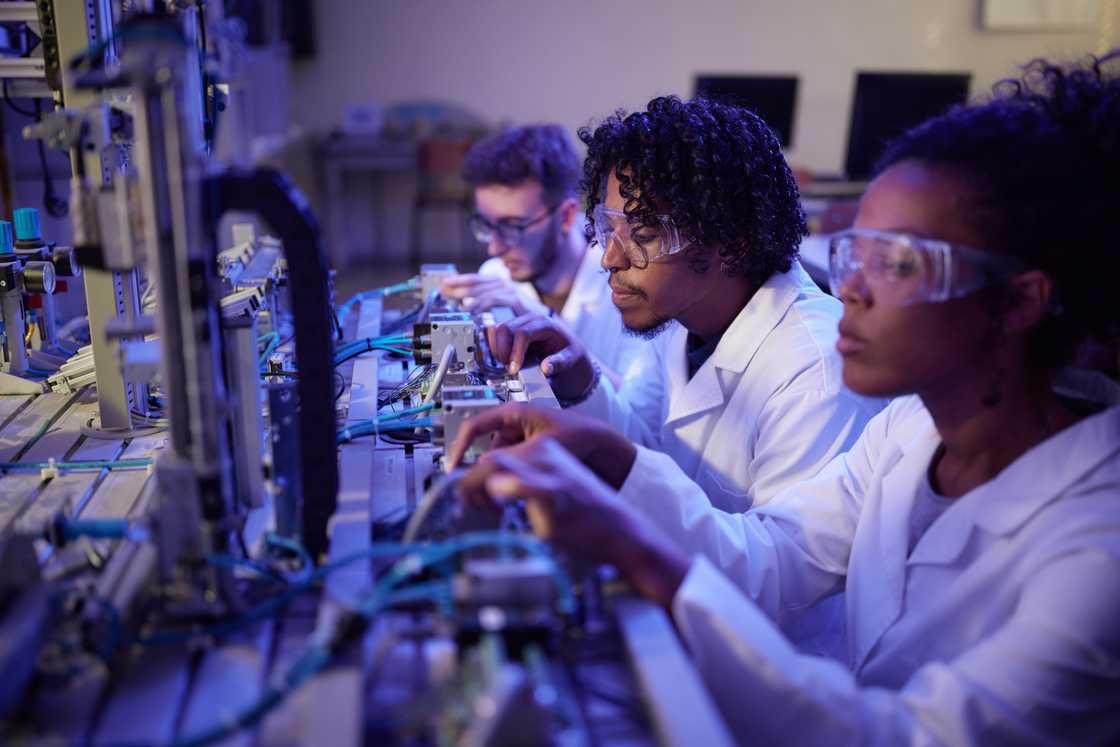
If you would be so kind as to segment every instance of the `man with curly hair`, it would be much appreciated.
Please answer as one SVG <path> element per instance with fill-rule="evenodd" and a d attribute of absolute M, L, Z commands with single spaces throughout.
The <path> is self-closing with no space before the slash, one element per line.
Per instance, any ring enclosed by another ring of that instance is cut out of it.
<path fill-rule="evenodd" d="M 507 128 L 475 144 L 467 153 L 462 170 L 463 178 L 473 187 L 476 207 L 470 225 L 477 239 L 485 243 L 490 257 L 477 272 L 449 277 L 441 285 L 443 296 L 459 300 L 469 311 L 480 312 L 496 307 L 509 307 L 519 314 L 533 312 L 556 317 L 611 372 L 624 369 L 638 353 L 638 342 L 624 337 L 606 280 L 599 266 L 602 252 L 589 247 L 582 230 L 582 214 L 577 196 L 581 162 L 569 136 L 559 124 L 539 124 Z"/>
<path fill-rule="evenodd" d="M 559 400 L 613 424 L 638 445 L 668 454 L 705 493 L 714 508 L 735 513 L 765 504 L 782 489 L 814 476 L 833 458 L 849 448 L 884 402 L 855 395 L 842 385 L 840 359 L 835 350 L 841 303 L 818 289 L 796 259 L 806 227 L 796 185 L 773 131 L 753 113 L 709 100 L 652 99 L 645 112 L 609 117 L 596 128 L 579 131 L 588 148 L 582 184 L 587 197 L 587 233 L 604 250 L 602 265 L 609 273 L 613 300 L 629 333 L 649 341 L 617 390 L 598 370 L 582 344 L 547 317 L 526 314 L 493 331 L 491 347 L 516 372 L 528 356 L 538 358 Z M 789 616 L 786 631 L 809 652 L 834 653 L 842 642 L 841 601 L 834 599 L 807 613 Z"/>
<path fill-rule="evenodd" d="M 741 511 L 766 503 L 779 489 L 812 476 L 835 455 L 847 449 L 883 403 L 854 395 L 842 386 L 835 346 L 841 304 L 817 288 L 796 260 L 806 226 L 794 179 L 771 129 L 751 112 L 706 100 L 653 99 L 645 112 L 609 117 L 595 129 L 584 128 L 579 135 L 588 147 L 582 183 L 587 196 L 587 234 L 604 250 L 602 265 L 609 273 L 613 300 L 629 333 L 650 340 L 619 390 L 597 375 L 584 346 L 545 317 L 526 315 L 496 330 L 493 348 L 517 371 L 528 354 L 538 358 L 558 397 L 615 425 L 638 444 L 669 453 L 720 510 Z"/>

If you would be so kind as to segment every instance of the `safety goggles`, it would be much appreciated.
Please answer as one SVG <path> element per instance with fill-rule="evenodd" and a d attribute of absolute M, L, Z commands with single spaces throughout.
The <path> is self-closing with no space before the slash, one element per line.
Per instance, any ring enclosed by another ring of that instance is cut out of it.
<path fill-rule="evenodd" d="M 552 215 L 558 209 L 559 204 L 551 207 L 536 217 L 526 220 L 511 218 L 500 219 L 495 222 L 491 222 L 481 215 L 477 213 L 472 214 L 469 220 L 469 226 L 472 233 L 479 242 L 490 243 L 496 234 L 503 245 L 512 247 L 521 246 L 527 231 L 534 226 Z"/>
<path fill-rule="evenodd" d="M 632 264 L 643 266 L 648 263 L 677 253 L 690 245 L 690 241 L 683 238 L 669 215 L 656 215 L 658 226 L 631 225 L 625 213 L 621 210 L 609 209 L 600 204 L 592 212 L 592 221 L 595 240 L 606 253 L 611 247 L 612 243 L 618 246 Z"/>
<path fill-rule="evenodd" d="M 894 232 L 868 229 L 851 229 L 834 234 L 830 239 L 829 268 L 830 287 L 833 294 L 839 296 L 843 286 L 856 275 L 861 282 L 861 292 L 868 292 L 876 302 L 896 306 L 920 303 L 935 303 L 965 296 L 1023 270 L 1023 265 L 1014 259 L 961 245 Z"/>

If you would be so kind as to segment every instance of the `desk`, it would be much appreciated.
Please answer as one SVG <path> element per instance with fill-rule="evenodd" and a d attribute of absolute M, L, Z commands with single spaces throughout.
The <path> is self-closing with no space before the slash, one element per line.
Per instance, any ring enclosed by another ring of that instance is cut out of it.
<path fill-rule="evenodd" d="M 417 144 L 413 139 L 390 140 L 378 135 L 336 135 L 323 140 L 316 149 L 325 191 L 325 208 L 329 257 L 331 266 L 338 268 L 350 263 L 352 253 L 346 250 L 346 235 L 344 178 L 347 173 L 369 174 L 377 178 L 388 173 L 416 172 L 417 168 Z M 384 217 L 379 216 L 375 218 L 374 251 L 384 246 Z"/>
<path fill-rule="evenodd" d="M 135 570 L 154 551 L 149 543 L 111 540 L 72 543 L 43 561 L 43 569 L 94 585 L 100 607 L 59 609 L 39 662 L 46 668 L 7 721 L 0 720 L 0 744 L 167 744 L 220 727 L 230 727 L 221 745 L 276 747 L 412 745 L 445 724 L 471 723 L 464 745 L 509 744 L 516 729 L 547 729 L 556 744 L 613 747 L 730 746 L 733 742 L 663 610 L 624 593 L 581 590 L 583 614 L 554 629 L 536 661 L 491 646 L 489 662 L 500 662 L 491 684 L 453 656 L 475 648 L 469 634 L 482 629 L 492 638 L 505 621 L 486 623 L 488 606 L 457 607 L 463 640 L 454 640 L 447 625 L 415 606 L 381 611 L 362 639 L 280 702 L 253 711 L 264 716 L 242 729 L 233 728 L 232 714 L 246 714 L 306 650 L 313 630 L 365 600 L 383 564 L 371 555 L 373 525 L 416 505 L 426 477 L 436 470 L 432 447 L 403 448 L 366 438 L 339 445 L 339 502 L 329 524 L 331 572 L 318 588 L 296 595 L 291 581 L 289 602 L 266 615 L 234 617 L 228 631 L 121 648 L 106 662 L 84 651 L 81 641 L 125 634 L 141 619 L 157 625 L 137 632 L 155 633 L 161 623 L 133 608 L 134 616 L 100 615 L 133 582 L 147 584 L 151 580 L 121 574 L 122 583 L 107 583 L 111 569 Z M 77 393 L 0 397 L 0 460 L 40 461 L 65 454 L 70 460 L 154 458 L 164 444 L 165 432 L 125 440 L 85 438 L 81 428 L 97 412 L 92 387 Z M 15 523 L 53 516 L 59 510 L 80 518 L 145 517 L 157 487 L 144 469 L 112 467 L 99 472 L 72 472 L 57 477 L 29 471 L 0 478 L 0 534 Z M 368 352 L 339 368 L 352 381 L 337 402 L 350 422 L 376 416 L 379 384 L 398 383 L 404 372 L 400 361 L 382 360 L 384 353 Z M 354 336 L 367 337 L 381 333 L 381 298 L 372 298 L 360 305 Z M 476 692 L 501 711 L 466 710 Z M 546 684 L 557 698 L 552 702 L 523 699 Z M 164 621 L 162 632 L 184 630 L 184 620 Z M 17 622 L 9 607 L 0 625 Z M 29 666 L 32 658 L 0 652 Z M 82 620 L 105 620 L 107 627 L 84 624 Z"/>

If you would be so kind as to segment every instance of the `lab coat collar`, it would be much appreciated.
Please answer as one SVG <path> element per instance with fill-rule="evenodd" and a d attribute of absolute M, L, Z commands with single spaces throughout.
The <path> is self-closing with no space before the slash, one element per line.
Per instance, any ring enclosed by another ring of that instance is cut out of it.
<path fill-rule="evenodd" d="M 893 505 L 875 514 L 879 519 L 862 531 L 870 531 L 866 542 L 860 543 L 860 557 L 851 561 L 874 571 L 849 580 L 849 631 L 859 631 L 851 636 L 853 660 L 858 668 L 864 664 L 880 639 L 902 612 L 907 569 L 915 565 L 947 565 L 956 562 L 978 530 L 997 536 L 1010 535 L 1047 505 L 1062 498 L 1074 484 L 1109 461 L 1120 458 L 1120 407 L 1113 407 L 1081 421 L 1025 453 L 993 480 L 959 498 L 932 523 L 907 557 L 911 515 L 919 481 L 926 478 L 930 461 L 941 439 L 929 419 L 926 427 L 902 444 L 900 460 L 886 474 L 879 487 L 879 500 Z M 857 626 L 851 615 L 855 607 L 861 610 L 862 621 Z"/>
<path fill-rule="evenodd" d="M 1072 486 L 1106 462 L 1120 457 L 1120 407 L 1112 407 L 1083 420 L 1030 449 L 1005 469 L 993 480 L 961 498 L 974 504 L 976 511 L 968 512 L 975 523 L 991 534 L 1004 535 L 1014 532 L 1045 506 L 1066 494 Z"/>
<path fill-rule="evenodd" d="M 720 377 L 719 370 L 741 375 L 765 339 L 777 326 L 804 289 L 803 283 L 811 281 L 796 261 L 790 271 L 772 276 L 755 294 L 738 314 L 724 333 L 717 348 L 691 379 L 689 379 L 686 346 L 687 329 L 679 325 L 672 331 L 668 346 L 667 366 L 671 397 L 666 424 L 723 406 L 727 395 L 727 377 Z"/>
<path fill-rule="evenodd" d="M 1120 457 L 1120 407 L 1113 407 L 1085 419 L 1027 451 L 992 480 L 957 499 L 926 531 L 907 560 L 907 565 L 925 564 L 942 565 L 954 562 L 967 545 L 974 527 L 996 536 L 1011 534 L 1045 506 L 1063 496 L 1072 485 L 1107 461 Z M 926 447 L 918 454 L 926 460 L 925 471 L 940 440 L 930 420 L 927 434 L 903 444 L 903 452 L 911 451 L 917 443 Z"/>
<path fill-rule="evenodd" d="M 804 283 L 811 281 L 796 260 L 790 271 L 773 276 L 759 288 L 729 326 L 709 360 L 714 367 L 737 373 L 743 372 L 764 340 L 777 326 L 805 288 Z"/>

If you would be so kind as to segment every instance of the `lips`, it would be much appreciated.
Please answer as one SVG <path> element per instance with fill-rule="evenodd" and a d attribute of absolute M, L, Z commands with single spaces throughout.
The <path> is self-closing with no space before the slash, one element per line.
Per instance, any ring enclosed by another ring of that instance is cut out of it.
<path fill-rule="evenodd" d="M 638 290 L 624 287 L 614 282 L 608 282 L 612 292 L 611 297 L 612 303 L 617 306 L 621 306 L 631 303 L 643 296 Z"/>
<path fill-rule="evenodd" d="M 839 326 L 839 337 L 836 344 L 837 351 L 842 355 L 848 355 L 856 353 L 867 347 L 868 343 L 866 339 L 861 337 L 855 333 L 851 326 L 841 323 Z"/>

